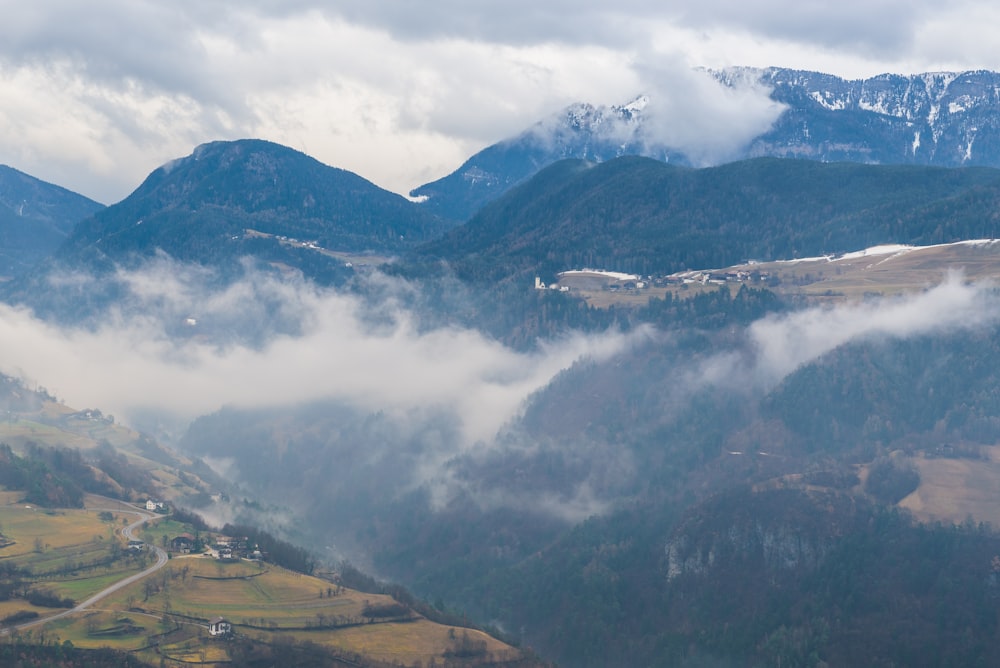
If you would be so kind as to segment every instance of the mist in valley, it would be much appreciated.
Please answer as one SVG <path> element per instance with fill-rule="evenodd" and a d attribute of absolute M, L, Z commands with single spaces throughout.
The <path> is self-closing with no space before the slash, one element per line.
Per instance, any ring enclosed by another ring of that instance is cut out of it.
<path fill-rule="evenodd" d="M 797 370 L 849 345 L 982 330 L 994 325 L 1000 304 L 993 286 L 968 284 L 958 273 L 916 295 L 776 312 L 730 332 L 666 331 L 643 325 L 627 331 L 569 332 L 518 351 L 472 328 L 448 322 L 441 313 L 432 314 L 418 293 L 427 287 L 373 272 L 352 289 L 332 289 L 248 267 L 237 282 L 215 281 L 210 270 L 159 256 L 138 270 L 120 270 L 114 278 L 124 288 L 123 297 L 75 327 L 42 321 L 26 309 L 0 305 L 0 344 L 13 362 L 2 371 L 41 385 L 73 407 L 97 407 L 210 463 L 249 499 L 267 502 L 282 527 L 290 515 L 325 516 L 324 534 L 309 538 L 313 546 L 336 545 L 364 552 L 364 540 L 355 535 L 373 507 L 392 515 L 401 503 L 439 512 L 465 505 L 487 513 L 505 509 L 567 526 L 608 512 L 648 492 L 649 476 L 663 467 L 662 457 L 691 458 L 677 451 L 679 442 L 691 446 L 692 419 L 727 412 L 716 424 L 733 430 L 702 443 L 698 461 L 714 458 L 725 443 L 738 443 L 763 420 L 753 397 L 766 396 Z M 86 286 L 92 277 L 77 275 L 56 280 Z M 228 517 L 248 509 L 204 509 Z M 695 464 L 691 460 L 673 472 L 675 478 Z"/>

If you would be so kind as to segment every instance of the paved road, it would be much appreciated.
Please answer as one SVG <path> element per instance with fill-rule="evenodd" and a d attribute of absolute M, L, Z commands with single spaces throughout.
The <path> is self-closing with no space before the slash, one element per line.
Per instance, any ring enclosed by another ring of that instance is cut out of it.
<path fill-rule="evenodd" d="M 141 572 L 120 580 L 101 591 L 93 595 L 73 608 L 53 615 L 3 629 L 0 634 L 5 635 L 14 629 L 23 630 L 74 614 L 83 611 L 113 593 L 155 572 L 165 566 L 168 560 L 166 551 L 150 543 L 147 548 L 154 551 L 157 559 L 154 564 Z M 138 515 L 139 519 L 124 527 L 121 531 L 126 540 L 135 540 L 133 530 L 149 521 L 164 516 L 155 515 L 132 508 L 126 510 L 118 506 L 117 508 L 87 508 L 94 511 L 107 510 L 113 512 L 133 514 Z"/>

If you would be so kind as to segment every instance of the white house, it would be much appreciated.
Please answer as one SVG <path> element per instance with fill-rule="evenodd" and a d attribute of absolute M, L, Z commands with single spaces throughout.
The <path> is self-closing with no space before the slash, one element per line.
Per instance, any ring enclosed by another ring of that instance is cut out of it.
<path fill-rule="evenodd" d="M 221 617 L 217 617 L 209 621 L 209 634 L 214 637 L 226 636 L 232 634 L 232 626 L 230 622 Z"/>

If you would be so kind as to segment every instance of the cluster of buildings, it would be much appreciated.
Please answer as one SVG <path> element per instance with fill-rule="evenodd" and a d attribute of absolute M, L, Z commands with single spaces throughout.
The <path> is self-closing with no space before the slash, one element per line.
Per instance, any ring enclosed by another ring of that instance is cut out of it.
<path fill-rule="evenodd" d="M 246 537 L 237 538 L 222 536 L 216 536 L 204 542 L 189 533 L 181 533 L 170 541 L 170 550 L 182 554 L 189 554 L 207 547 L 211 550 L 205 554 L 223 561 L 238 561 L 244 559 L 257 561 L 265 559 L 266 555 L 253 543 Z"/>
<path fill-rule="evenodd" d="M 575 270 L 558 273 L 558 283 L 547 285 L 539 276 L 535 276 L 535 290 L 556 290 L 564 292 L 574 289 L 587 290 L 606 290 L 612 292 L 641 290 L 655 287 L 659 288 L 689 284 L 719 284 L 764 282 L 770 278 L 768 271 L 742 270 L 689 271 L 657 276 L 640 276 L 600 270 Z"/>
<path fill-rule="evenodd" d="M 565 292 L 570 290 L 569 286 L 560 286 L 557 282 L 556 284 L 548 285 L 542 281 L 537 275 L 535 278 L 535 290 L 543 290 L 547 289 L 560 291 Z"/>
<path fill-rule="evenodd" d="M 147 511 L 163 513 L 169 511 L 165 502 L 157 501 L 150 498 L 145 503 L 145 507 Z"/>
<path fill-rule="evenodd" d="M 682 272 L 657 279 L 664 281 L 664 285 L 675 284 L 717 284 L 763 282 L 771 278 L 768 272 L 753 270 L 726 270 L 724 271 L 692 271 Z"/>

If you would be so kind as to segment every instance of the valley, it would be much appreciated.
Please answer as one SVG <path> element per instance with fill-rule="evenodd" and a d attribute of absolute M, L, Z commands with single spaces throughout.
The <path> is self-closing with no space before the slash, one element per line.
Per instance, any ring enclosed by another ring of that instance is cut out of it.
<path fill-rule="evenodd" d="M 456 172 L 418 188 L 410 200 L 282 144 L 254 139 L 209 141 L 153 170 L 127 197 L 107 207 L 69 197 L 50 184 L 4 173 L 0 238 L 19 224 L 39 259 L 0 268 L 0 589 L 1 659 L 16 652 L 111 654 L 110 665 L 205 665 L 536 666 L 895 666 L 992 665 L 1000 659 L 1000 514 L 1000 242 L 1000 178 L 991 72 L 844 80 L 815 73 L 770 68 L 707 72 L 714 87 L 766 80 L 771 124 L 727 160 L 705 166 L 681 147 L 653 142 L 654 97 L 611 108 L 579 104 L 473 156 Z M 153 517 L 125 536 L 139 512 Z"/>

